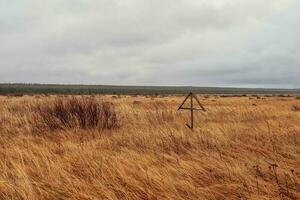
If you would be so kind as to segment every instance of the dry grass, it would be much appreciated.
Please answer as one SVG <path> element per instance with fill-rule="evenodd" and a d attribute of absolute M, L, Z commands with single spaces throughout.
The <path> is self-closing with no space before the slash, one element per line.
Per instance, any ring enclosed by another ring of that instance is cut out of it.
<path fill-rule="evenodd" d="M 72 111 L 72 97 L 66 97 L 46 96 L 38 96 L 9 97 L 1 96 L 0 101 L 1 105 L 0 110 L 0 199 L 217 199 L 300 199 L 300 112 L 295 112 L 294 105 L 299 106 L 299 99 L 280 97 L 253 98 L 245 97 L 232 97 L 222 98 L 218 97 L 200 98 L 208 111 L 204 113 L 197 113 L 194 132 L 186 128 L 185 124 L 188 114 L 183 111 L 177 112 L 176 110 L 183 97 L 168 97 L 150 98 L 141 96 L 131 97 L 121 96 L 117 98 L 109 96 L 77 97 L 76 108 L 80 107 L 83 111 Z M 105 128 L 92 120 L 94 115 L 101 119 L 103 102 L 112 102 L 110 110 L 121 125 L 114 128 Z M 54 116 L 57 128 L 51 129 L 45 125 L 38 129 L 39 135 L 35 133 L 37 124 L 47 124 Z M 85 123 L 80 122 L 81 117 L 85 119 Z M 67 119 L 65 124 L 61 119 Z M 69 114 L 66 118 L 64 111 Z"/>
<path fill-rule="evenodd" d="M 33 109 L 36 114 L 32 120 L 34 130 L 39 132 L 47 130 L 53 131 L 56 130 L 62 130 L 78 128 L 85 129 L 90 129 L 94 128 L 101 129 L 111 129 L 116 128 L 119 126 L 116 113 L 113 108 L 111 104 L 107 102 L 99 102 L 94 98 L 77 98 L 76 97 L 63 99 L 64 98 L 57 98 L 52 102 L 45 104 L 39 104 Z"/>
<path fill-rule="evenodd" d="M 300 104 L 298 105 L 293 105 L 292 108 L 293 111 L 300 111 Z"/>

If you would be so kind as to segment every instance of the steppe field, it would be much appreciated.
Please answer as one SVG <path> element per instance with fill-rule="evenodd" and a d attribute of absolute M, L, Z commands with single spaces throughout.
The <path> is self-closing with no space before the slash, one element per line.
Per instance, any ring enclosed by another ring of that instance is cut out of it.
<path fill-rule="evenodd" d="M 0 101 L 0 199 L 79 199 L 171 199 L 180 200 L 197 199 L 201 200 L 244 199 L 254 199 L 258 200 L 269 199 L 300 199 L 300 97 L 274 97 L 252 96 L 235 97 L 205 96 L 198 97 L 208 112 L 195 112 L 195 127 L 193 131 L 185 125 L 189 120 L 189 111 L 176 111 L 185 96 L 88 95 L 84 96 L 48 95 L 2 95 Z"/>

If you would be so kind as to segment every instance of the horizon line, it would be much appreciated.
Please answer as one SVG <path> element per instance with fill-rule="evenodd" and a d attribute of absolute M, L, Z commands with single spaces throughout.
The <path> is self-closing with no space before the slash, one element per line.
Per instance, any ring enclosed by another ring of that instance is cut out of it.
<path fill-rule="evenodd" d="M 207 86 L 183 85 L 149 85 L 145 84 L 145 85 L 122 84 L 100 84 L 88 83 L 90 84 L 84 83 L 40 83 L 18 82 L 14 82 L 8 83 L 0 82 L 0 85 L 40 85 L 44 86 L 50 85 L 74 86 L 100 86 L 123 87 L 172 87 L 176 88 L 180 87 L 187 88 L 219 88 L 238 89 L 263 89 L 270 90 L 268 89 L 282 90 L 300 90 L 300 88 L 290 88 L 272 87 L 248 87 L 242 86 L 244 87 L 232 86 Z"/>

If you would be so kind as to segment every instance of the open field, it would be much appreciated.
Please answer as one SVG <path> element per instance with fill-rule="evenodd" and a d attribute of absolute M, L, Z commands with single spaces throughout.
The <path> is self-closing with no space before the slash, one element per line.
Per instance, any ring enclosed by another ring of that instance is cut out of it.
<path fill-rule="evenodd" d="M 173 96 L 157 97 L 149 96 L 101 95 L 77 97 L 77 100 L 89 105 L 89 116 L 107 116 L 109 112 L 109 122 L 90 122 L 92 117 L 86 118 L 90 121 L 80 121 L 81 117 L 75 112 L 66 116 L 62 110 L 68 108 L 65 103 L 74 97 L 63 95 L 43 95 L 27 96 L 0 96 L 0 199 L 179 199 L 209 199 L 213 200 L 230 199 L 300 199 L 300 99 L 295 97 L 198 97 L 206 109 L 206 113 L 195 112 L 195 128 L 193 132 L 184 125 L 189 120 L 187 111 L 176 111 L 184 97 Z M 92 99 L 92 102 L 110 102 L 108 111 L 95 112 L 96 107 L 84 99 Z M 54 111 L 61 117 L 61 121 L 50 117 Z M 52 105 L 62 105 L 61 111 Z M 52 125 L 47 124 L 49 119 Z M 78 119 L 76 123 L 71 120 Z M 58 98 L 62 103 L 58 104 Z"/>

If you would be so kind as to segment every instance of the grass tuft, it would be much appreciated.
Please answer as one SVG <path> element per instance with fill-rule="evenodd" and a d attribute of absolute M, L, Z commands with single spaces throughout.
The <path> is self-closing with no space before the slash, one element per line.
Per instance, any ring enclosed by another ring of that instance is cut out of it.
<path fill-rule="evenodd" d="M 292 111 L 300 111 L 300 106 L 298 105 L 293 105 L 292 107 Z"/>
<path fill-rule="evenodd" d="M 42 130 L 49 129 L 53 131 L 60 129 L 60 130 L 73 128 L 88 129 L 108 129 L 117 128 L 119 124 L 116 113 L 111 103 L 103 102 L 99 102 L 92 98 L 83 98 L 85 97 L 78 98 L 64 99 L 60 97 L 55 99 L 53 103 L 42 105 L 41 104 L 36 107 L 36 115 L 34 118 L 34 124 L 36 129 Z"/>

